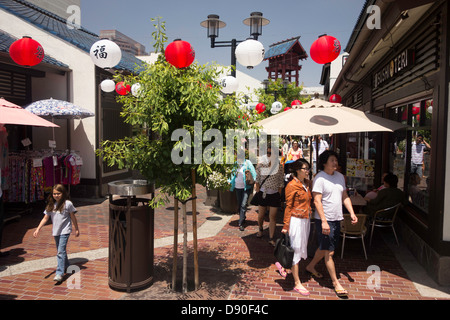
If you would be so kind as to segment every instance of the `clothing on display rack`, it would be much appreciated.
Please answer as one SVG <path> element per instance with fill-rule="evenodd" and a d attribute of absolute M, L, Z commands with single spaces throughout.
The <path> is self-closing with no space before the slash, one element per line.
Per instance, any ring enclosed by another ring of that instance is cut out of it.
<path fill-rule="evenodd" d="M 80 156 L 74 152 L 55 152 L 52 150 L 45 150 L 41 151 L 27 151 L 19 153 L 10 153 L 7 167 L 4 187 L 5 193 L 5 201 L 10 202 L 19 202 L 32 203 L 40 200 L 44 200 L 46 192 L 51 192 L 52 186 L 56 184 L 75 185 L 80 183 L 80 173 L 82 164 L 82 160 Z"/>

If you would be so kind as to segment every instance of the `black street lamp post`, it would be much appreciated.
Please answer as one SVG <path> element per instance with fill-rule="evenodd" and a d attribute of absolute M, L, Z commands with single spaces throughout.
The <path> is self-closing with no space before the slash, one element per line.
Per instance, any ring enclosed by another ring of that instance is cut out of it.
<path fill-rule="evenodd" d="M 273 94 L 274 96 L 275 101 L 277 101 L 279 92 L 278 91 L 278 90 L 269 91 L 268 89 L 269 83 L 270 83 L 268 79 L 264 79 L 262 83 L 266 94 Z M 286 79 L 282 81 L 283 87 L 283 91 L 285 95 L 287 91 L 287 88 L 290 82 Z"/>
<path fill-rule="evenodd" d="M 211 40 L 211 48 L 220 47 L 231 47 L 231 65 L 233 66 L 232 71 L 232 76 L 236 78 L 236 57 L 235 53 L 237 45 L 245 40 L 239 40 L 233 39 L 229 41 L 216 41 L 216 39 L 219 35 L 219 29 L 220 29 L 226 26 L 226 23 L 220 20 L 218 15 L 214 14 L 210 14 L 207 19 L 199 24 L 203 27 L 207 28 L 207 35 Z M 262 27 L 270 23 L 269 19 L 263 18 L 262 12 L 252 12 L 249 17 L 243 21 L 244 24 L 250 26 L 250 39 L 258 40 L 258 36 L 262 35 Z"/>

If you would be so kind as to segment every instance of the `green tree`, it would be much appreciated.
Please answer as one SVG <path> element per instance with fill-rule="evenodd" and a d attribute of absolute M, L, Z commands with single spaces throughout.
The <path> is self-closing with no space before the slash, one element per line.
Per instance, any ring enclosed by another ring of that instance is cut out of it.
<path fill-rule="evenodd" d="M 137 130 L 133 136 L 114 141 L 103 141 L 98 153 L 109 166 L 117 164 L 121 168 L 137 169 L 146 179 L 155 183 L 155 187 L 160 189 L 159 197 L 155 197 L 151 204 L 154 208 L 167 202 L 170 195 L 184 202 L 190 198 L 194 182 L 191 173 L 195 172 L 195 182 L 205 185 L 207 177 L 214 171 L 224 173 L 229 172 L 230 165 L 216 163 L 208 164 L 203 161 L 197 165 L 194 161 L 194 121 L 202 121 L 202 133 L 210 129 L 218 129 L 224 134 L 223 146 L 225 146 L 225 131 L 239 126 L 238 117 L 243 115 L 238 106 L 242 103 L 237 95 L 223 96 L 219 85 L 216 81 L 220 78 L 220 68 L 216 65 L 200 65 L 195 61 L 190 67 L 178 69 L 165 61 L 164 48 L 168 38 L 165 34 L 165 23 L 158 18 L 153 20 L 156 31 L 152 33 L 155 42 L 154 47 L 159 56 L 154 64 L 148 64 L 134 75 L 125 76 L 118 74 L 114 77 L 116 81 L 123 81 L 128 84 L 140 83 L 141 89 L 138 96 L 130 95 L 118 97 L 118 101 L 123 104 L 122 117 Z M 192 153 L 192 163 L 174 164 L 171 156 L 173 150 L 187 151 L 190 146 Z M 185 129 L 189 131 L 191 139 L 190 145 L 184 140 L 172 141 L 172 133 L 178 129 Z M 204 141 L 201 150 L 212 142 Z"/>

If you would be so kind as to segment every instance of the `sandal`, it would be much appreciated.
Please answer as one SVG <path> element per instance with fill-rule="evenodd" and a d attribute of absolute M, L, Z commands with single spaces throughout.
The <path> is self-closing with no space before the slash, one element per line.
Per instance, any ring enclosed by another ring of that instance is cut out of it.
<path fill-rule="evenodd" d="M 319 272 L 312 272 L 308 270 L 305 271 L 313 277 L 317 279 L 322 279 L 323 277 L 323 275 Z"/>
<path fill-rule="evenodd" d="M 274 248 L 276 244 L 276 243 L 274 239 L 272 238 L 270 239 L 269 239 L 268 243 L 272 245 Z"/>
<path fill-rule="evenodd" d="M 300 288 L 294 287 L 294 290 L 304 296 L 309 296 L 310 294 L 310 292 L 305 288 Z"/>
<path fill-rule="evenodd" d="M 256 235 L 257 238 L 262 238 L 263 234 L 263 228 L 259 228 L 259 231 Z"/>
<path fill-rule="evenodd" d="M 348 294 L 347 290 L 343 289 L 337 290 L 338 289 L 334 289 L 335 294 L 340 298 L 347 298 L 348 296 Z"/>
<path fill-rule="evenodd" d="M 275 265 L 277 268 L 280 275 L 284 278 L 288 277 L 287 276 L 287 273 L 284 268 L 283 268 L 279 262 L 276 262 Z"/>

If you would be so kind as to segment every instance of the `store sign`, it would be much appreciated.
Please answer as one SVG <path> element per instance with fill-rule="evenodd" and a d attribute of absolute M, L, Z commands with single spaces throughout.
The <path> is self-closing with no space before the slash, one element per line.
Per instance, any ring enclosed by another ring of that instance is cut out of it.
<path fill-rule="evenodd" d="M 406 49 L 399 54 L 394 58 L 380 70 L 376 72 L 373 78 L 373 88 L 375 89 L 379 87 L 396 76 L 402 71 L 414 64 L 414 51 L 411 49 Z"/>

